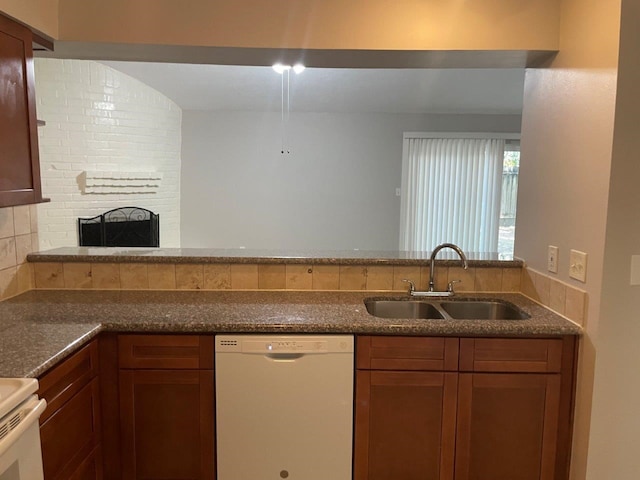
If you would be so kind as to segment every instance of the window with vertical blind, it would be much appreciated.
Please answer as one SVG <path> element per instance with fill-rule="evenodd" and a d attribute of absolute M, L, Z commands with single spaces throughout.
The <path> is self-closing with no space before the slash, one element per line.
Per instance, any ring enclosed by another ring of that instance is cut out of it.
<path fill-rule="evenodd" d="M 513 245 L 506 245 L 500 238 L 502 186 L 506 151 L 510 151 L 512 142 L 520 140 L 518 134 L 475 133 L 454 134 L 446 133 L 405 133 L 403 141 L 402 191 L 401 202 L 400 249 L 407 251 L 430 251 L 440 243 L 449 242 L 457 244 L 466 252 L 513 253 Z"/>

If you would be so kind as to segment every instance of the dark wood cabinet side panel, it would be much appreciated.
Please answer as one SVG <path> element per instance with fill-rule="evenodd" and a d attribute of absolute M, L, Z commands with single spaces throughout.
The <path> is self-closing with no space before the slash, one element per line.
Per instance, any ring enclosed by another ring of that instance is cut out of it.
<path fill-rule="evenodd" d="M 560 389 L 560 402 L 558 418 L 557 448 L 555 472 L 555 480 L 568 480 L 569 478 L 574 418 L 575 397 L 577 376 L 578 354 L 578 345 L 580 341 L 580 337 L 570 336 L 563 337 L 561 384 Z"/>
<path fill-rule="evenodd" d="M 446 372 L 444 376 L 442 412 L 442 429 L 441 452 L 440 475 L 440 480 L 454 480 L 455 457 L 456 435 L 457 398 L 458 396 L 458 373 Z"/>
<path fill-rule="evenodd" d="M 44 474 L 46 480 L 66 480 L 90 454 L 93 449 L 99 444 L 101 435 L 99 389 L 98 380 L 94 379 L 83 388 L 49 418 L 41 427 L 41 438 Z"/>
<path fill-rule="evenodd" d="M 210 370 L 214 368 L 214 359 L 215 355 L 214 340 L 214 335 L 199 335 L 199 369 Z"/>
<path fill-rule="evenodd" d="M 216 430 L 215 417 L 216 408 L 215 403 L 215 381 L 213 371 L 207 370 L 203 370 L 199 372 L 200 376 L 200 460 L 200 477 L 204 480 L 214 480 L 216 473 L 216 461 L 215 434 Z"/>
<path fill-rule="evenodd" d="M 354 417 L 355 417 L 354 428 L 354 480 L 368 480 L 369 476 L 368 472 L 370 436 L 369 432 L 370 418 L 370 402 L 371 372 L 367 370 L 356 370 L 355 406 Z"/>
<path fill-rule="evenodd" d="M 120 452 L 121 448 L 120 439 L 120 406 L 117 333 L 102 333 L 99 339 L 99 361 L 100 365 L 99 374 L 101 402 L 102 434 L 102 441 L 103 475 L 106 480 L 122 480 Z"/>
<path fill-rule="evenodd" d="M 444 370 L 457 372 L 459 367 L 459 362 L 460 338 L 445 338 L 444 353 Z"/>
<path fill-rule="evenodd" d="M 120 439 L 120 443 L 121 479 L 135 479 L 136 464 L 135 461 L 135 434 L 136 432 L 135 427 L 134 408 L 135 402 L 134 393 L 135 379 L 133 370 L 121 370 L 119 374 L 119 395 Z"/>
<path fill-rule="evenodd" d="M 357 336 L 356 339 L 356 359 L 355 357 L 356 368 L 361 369 L 369 369 L 371 366 L 370 360 L 371 358 L 371 336 Z"/>
<path fill-rule="evenodd" d="M 119 347 L 119 368 L 146 369 L 188 369 L 213 368 L 213 336 L 202 337 L 195 335 L 119 335 L 118 339 Z"/>
<path fill-rule="evenodd" d="M 40 419 L 41 425 L 55 412 L 80 390 L 88 382 L 98 374 L 99 366 L 97 341 L 94 340 L 57 366 L 45 373 L 39 380 L 39 386 L 38 395 L 47 401 L 47 407 Z"/>

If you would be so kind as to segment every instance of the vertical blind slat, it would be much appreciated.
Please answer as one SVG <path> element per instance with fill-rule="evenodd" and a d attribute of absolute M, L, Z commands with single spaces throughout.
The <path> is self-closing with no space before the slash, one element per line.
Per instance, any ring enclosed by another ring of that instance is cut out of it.
<path fill-rule="evenodd" d="M 496 252 L 498 247 L 498 236 L 501 194 L 502 165 L 504 154 L 504 139 L 428 138 L 406 138 L 404 148 L 407 155 L 403 180 L 406 190 L 403 194 L 400 245 L 401 249 L 411 251 L 430 251 L 438 244 L 446 241 L 458 244 L 463 250 L 478 252 Z"/>

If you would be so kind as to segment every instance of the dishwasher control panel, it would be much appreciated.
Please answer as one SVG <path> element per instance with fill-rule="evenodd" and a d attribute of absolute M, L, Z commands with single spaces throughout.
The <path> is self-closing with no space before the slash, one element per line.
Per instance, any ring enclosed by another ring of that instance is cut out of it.
<path fill-rule="evenodd" d="M 353 337 L 324 335 L 320 336 L 293 336 L 245 335 L 222 335 L 216 337 L 216 353 L 230 352 L 250 354 L 252 353 L 265 355 L 271 353 L 294 354 L 352 353 L 354 349 L 353 344 Z"/>

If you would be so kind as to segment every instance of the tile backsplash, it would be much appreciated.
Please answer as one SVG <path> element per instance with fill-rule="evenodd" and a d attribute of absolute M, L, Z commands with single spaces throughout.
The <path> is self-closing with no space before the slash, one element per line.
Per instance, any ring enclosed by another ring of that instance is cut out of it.
<path fill-rule="evenodd" d="M 586 322 L 588 296 L 586 291 L 580 289 L 559 280 L 526 267 L 522 269 L 521 292 L 532 299 L 548 307 L 558 313 L 568 318 L 582 326 L 585 326 Z"/>
<path fill-rule="evenodd" d="M 26 205 L 22 206 L 0 208 L 0 301 L 34 288 L 33 264 L 26 263 L 26 255 L 38 249 L 37 224 L 37 210 L 35 205 Z"/>
<path fill-rule="evenodd" d="M 45 289 L 143 289 L 166 290 L 289 290 L 358 291 L 400 292 L 409 290 L 404 278 L 413 281 L 418 289 L 427 289 L 429 280 L 429 267 L 417 266 L 343 265 L 263 264 L 231 263 L 227 264 L 141 263 L 36 262 L 32 264 L 35 271 L 35 287 Z M 470 268 L 466 271 L 461 268 L 438 266 L 436 274 L 437 288 L 443 290 L 451 280 L 461 280 L 456 285 L 456 291 L 505 292 L 520 292 L 521 268 L 484 267 Z"/>

